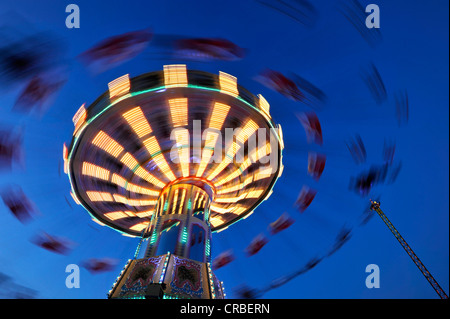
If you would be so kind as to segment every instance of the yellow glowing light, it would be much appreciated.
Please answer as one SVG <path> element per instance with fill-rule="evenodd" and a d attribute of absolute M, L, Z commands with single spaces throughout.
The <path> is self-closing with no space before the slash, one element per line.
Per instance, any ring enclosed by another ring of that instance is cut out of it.
<path fill-rule="evenodd" d="M 110 202 L 114 201 L 114 200 L 111 194 L 107 192 L 90 191 L 86 191 L 86 193 L 89 198 L 92 202 L 97 201 L 105 201 Z"/>
<path fill-rule="evenodd" d="M 114 200 L 116 202 L 126 204 L 128 203 L 128 199 L 124 196 L 117 194 L 113 194 Z"/>
<path fill-rule="evenodd" d="M 68 161 L 67 160 L 69 156 L 69 152 L 67 148 L 66 143 L 64 143 L 63 146 L 63 157 L 64 161 Z"/>
<path fill-rule="evenodd" d="M 281 176 L 284 170 L 284 166 L 281 162 L 280 167 L 278 177 L 282 177 Z"/>
<path fill-rule="evenodd" d="M 270 106 L 266 99 L 260 94 L 258 94 L 259 102 L 259 107 L 264 111 L 266 115 L 270 117 Z"/>
<path fill-rule="evenodd" d="M 111 181 L 112 183 L 122 187 L 123 188 L 125 188 L 126 183 L 127 183 L 126 179 L 115 173 L 113 173 L 111 179 Z"/>
<path fill-rule="evenodd" d="M 84 124 L 87 117 L 87 113 L 85 107 L 85 102 L 78 110 L 72 119 L 75 127 L 73 135 L 75 135 L 78 131 L 80 127 Z"/>
<path fill-rule="evenodd" d="M 253 182 L 253 176 L 250 176 L 246 178 L 242 183 L 225 188 L 220 189 L 217 193 L 219 195 L 244 189 L 245 187 Z M 232 179 L 225 178 L 214 184 L 217 187 L 227 182 Z"/>
<path fill-rule="evenodd" d="M 135 174 L 145 180 L 157 187 L 159 188 L 163 188 L 165 185 L 165 183 L 164 183 L 152 175 L 144 169 L 142 167 L 138 167 L 135 171 Z"/>
<path fill-rule="evenodd" d="M 124 149 L 123 147 L 108 135 L 102 131 L 99 131 L 98 133 L 92 141 L 92 145 L 93 144 L 102 149 L 113 156 L 117 158 L 119 155 Z"/>
<path fill-rule="evenodd" d="M 203 174 L 211 158 L 219 135 L 218 132 L 214 132 L 208 131 L 207 133 L 205 145 L 202 152 L 202 159 L 197 171 L 196 176 L 200 178 Z M 231 107 L 227 105 L 222 103 L 215 102 L 209 121 L 209 127 L 220 131 Z M 216 175 L 222 171 L 222 169 L 228 165 L 230 161 L 229 159 L 225 159 L 225 162 L 222 162 L 221 167 L 217 167 L 217 168 L 207 179 L 213 179 Z M 235 153 L 231 154 L 231 157 L 234 157 Z M 236 147 L 233 144 L 232 147 Z"/>
<path fill-rule="evenodd" d="M 143 143 L 146 148 L 154 161 L 164 175 L 171 181 L 175 180 L 176 178 L 169 166 L 162 153 L 158 142 L 154 136 L 151 137 L 143 141 Z"/>
<path fill-rule="evenodd" d="M 224 177 L 215 183 L 214 182 L 215 187 L 218 187 L 229 182 L 234 179 L 242 175 L 242 174 L 251 164 L 255 163 L 263 157 L 269 154 L 271 150 L 270 142 L 267 142 L 263 147 L 259 147 L 257 151 L 254 149 L 251 150 L 250 153 L 244 162 L 233 172 L 228 174 Z M 242 189 L 245 186 L 241 186 Z"/>
<path fill-rule="evenodd" d="M 216 227 L 216 226 L 221 224 L 222 222 L 220 218 L 216 217 L 211 217 L 210 219 L 210 223 L 212 227 Z M 220 232 L 225 229 L 229 227 L 224 227 L 226 228 L 216 231 L 219 232 Z"/>
<path fill-rule="evenodd" d="M 195 208 L 201 208 L 205 205 L 203 205 L 205 198 L 204 194 L 201 194 L 199 198 L 197 203 L 197 207 Z"/>
<path fill-rule="evenodd" d="M 138 136 L 140 138 L 141 138 L 153 132 L 147 120 L 140 107 L 136 107 L 123 114 L 123 116 L 130 126 Z"/>
<path fill-rule="evenodd" d="M 108 181 L 110 175 L 110 171 L 106 169 L 93 164 L 87 162 L 83 162 L 82 169 L 82 175 L 86 175 L 89 176 Z"/>
<path fill-rule="evenodd" d="M 116 220 L 121 219 L 127 217 L 127 215 L 122 212 L 111 212 L 109 213 L 105 213 L 104 216 L 113 221 Z"/>
<path fill-rule="evenodd" d="M 134 225 L 129 228 L 130 230 L 137 231 L 141 231 L 146 228 L 149 224 L 149 222 L 147 221 L 143 222 L 142 222 Z"/>
<path fill-rule="evenodd" d="M 134 212 L 128 211 L 124 211 L 125 214 L 129 217 L 134 217 L 136 214 Z"/>
<path fill-rule="evenodd" d="M 123 157 L 119 160 L 124 164 L 138 176 L 152 184 L 160 188 L 164 187 L 166 184 L 162 182 L 148 172 L 140 166 L 136 159 L 129 153 L 128 152 L 121 156 Z"/>
<path fill-rule="evenodd" d="M 180 65 L 165 65 L 164 68 L 164 83 L 166 87 L 174 86 L 185 87 L 189 84 L 188 83 L 186 65 L 178 64 Z"/>
<path fill-rule="evenodd" d="M 254 213 L 254 210 L 244 216 L 243 219 L 246 219 L 247 218 Z"/>
<path fill-rule="evenodd" d="M 130 217 L 135 217 L 137 214 L 136 215 L 131 212 L 127 211 L 115 211 L 117 212 L 113 212 L 105 213 L 104 216 L 113 221 L 119 219 Z"/>
<path fill-rule="evenodd" d="M 240 149 L 242 143 L 243 145 L 251 135 L 255 133 L 258 128 L 257 124 L 253 120 L 249 119 L 244 126 L 238 133 L 236 137 L 236 140 L 241 143 L 241 144 L 234 142 L 232 144 L 229 148 L 226 155 L 224 159 L 207 178 L 209 180 L 213 180 L 216 176 L 222 172 L 224 168 L 228 166 L 232 161 L 237 152 Z"/>
<path fill-rule="evenodd" d="M 124 154 L 120 160 L 121 162 L 127 166 L 130 170 L 134 170 L 136 166 L 140 165 L 139 164 L 135 158 L 129 153 L 128 152 Z"/>
<path fill-rule="evenodd" d="M 106 226 L 106 225 L 95 218 L 92 218 L 93 221 L 101 226 Z"/>
<path fill-rule="evenodd" d="M 256 157 L 255 162 L 268 155 L 271 153 L 271 145 L 269 141 L 266 145 L 258 149 L 257 155 L 257 159 Z"/>
<path fill-rule="evenodd" d="M 265 201 L 272 195 L 273 191 L 273 189 L 271 189 L 268 193 L 263 200 Z"/>
<path fill-rule="evenodd" d="M 257 131 L 258 127 L 258 126 L 253 120 L 249 119 L 241 130 L 236 137 L 236 140 L 242 144 L 246 142 L 248 138 L 254 134 Z"/>
<path fill-rule="evenodd" d="M 157 191 L 139 186 L 131 183 L 128 183 L 126 189 L 131 192 L 147 195 L 153 196 L 157 196 L 161 193 L 158 191 Z"/>
<path fill-rule="evenodd" d="M 283 135 L 282 128 L 280 124 L 278 124 L 278 132 L 280 144 L 282 151 L 284 148 L 284 144 Z"/>
<path fill-rule="evenodd" d="M 122 76 L 108 83 L 108 84 L 110 99 L 111 100 L 122 95 L 129 93 L 130 89 L 130 81 L 129 76 L 130 75 L 126 74 Z"/>
<path fill-rule="evenodd" d="M 182 191 L 180 203 L 180 206 L 178 212 L 180 215 L 182 212 L 182 211 L 184 204 L 186 193 L 186 189 L 182 189 L 181 191 Z"/>
<path fill-rule="evenodd" d="M 175 208 L 177 203 L 178 197 L 179 189 L 176 189 L 174 193 L 174 198 L 172 206 L 172 214 L 176 213 L 175 212 Z"/>
<path fill-rule="evenodd" d="M 63 158 L 66 162 L 68 158 L 68 149 L 65 143 L 63 145 Z"/>
<path fill-rule="evenodd" d="M 227 116 L 230 108 L 231 107 L 223 103 L 215 102 L 209 121 L 209 127 L 214 129 L 221 130 L 225 119 Z"/>
<path fill-rule="evenodd" d="M 221 92 L 224 93 L 237 97 L 239 93 L 237 86 L 237 78 L 231 75 L 221 71 L 219 73 L 219 83 Z"/>
<path fill-rule="evenodd" d="M 240 165 L 239 170 L 240 172 L 241 170 L 241 172 L 246 170 L 253 162 L 250 156 L 250 154 L 245 161 Z M 239 176 L 239 173 L 237 176 L 235 171 L 233 174 L 229 174 L 232 175 L 236 175 L 232 178 Z"/>
<path fill-rule="evenodd" d="M 188 124 L 188 99 L 186 98 L 177 98 L 173 99 L 168 99 L 173 127 L 177 127 L 184 126 Z"/>
<path fill-rule="evenodd" d="M 240 200 L 245 198 L 245 195 L 243 194 L 239 195 L 241 196 L 232 197 L 228 197 L 224 198 L 220 197 L 215 200 L 216 203 L 234 203 L 240 201 Z"/>
<path fill-rule="evenodd" d="M 236 192 L 242 189 L 242 183 L 225 188 L 223 188 L 217 191 L 217 195 L 221 195 L 232 192 Z"/>
<path fill-rule="evenodd" d="M 144 200 L 131 199 L 127 199 L 127 204 L 131 206 L 152 206 L 156 204 L 157 202 L 157 200 L 156 199 Z"/>
<path fill-rule="evenodd" d="M 65 174 L 68 174 L 68 147 L 67 149 L 65 142 L 63 145 L 63 162 L 64 160 L 63 169 Z"/>
<path fill-rule="evenodd" d="M 138 237 L 136 236 L 125 233 L 120 234 L 125 237 L 136 238 Z"/>
<path fill-rule="evenodd" d="M 255 189 L 257 190 L 252 190 L 245 192 L 238 196 L 232 197 L 220 197 L 215 200 L 215 202 L 220 203 L 234 203 L 239 201 L 243 199 L 247 199 L 258 198 L 264 191 L 264 189 Z"/>
<path fill-rule="evenodd" d="M 253 176 L 249 176 L 249 177 L 245 179 L 243 183 L 242 182 L 243 187 L 245 187 L 250 184 L 254 181 L 253 178 Z"/>
<path fill-rule="evenodd" d="M 207 179 L 211 181 L 212 180 L 220 173 L 232 162 L 232 158 L 231 158 L 227 156 L 224 159 L 215 169 L 207 178 Z"/>
<path fill-rule="evenodd" d="M 190 151 L 189 144 L 189 133 L 187 129 L 178 129 L 174 131 L 175 135 L 176 143 L 178 147 L 178 155 L 179 161 L 181 168 L 183 177 L 187 177 L 190 175 L 189 162 Z"/>
<path fill-rule="evenodd" d="M 210 209 L 215 212 L 223 214 L 226 213 L 230 212 L 230 209 L 226 208 L 223 208 L 214 204 L 211 204 Z"/>
<path fill-rule="evenodd" d="M 241 146 L 235 142 L 233 142 L 231 146 L 229 148 L 224 159 L 223 160 L 214 170 L 207 178 L 208 180 L 212 180 L 219 174 L 232 162 L 234 157 Z"/>
<path fill-rule="evenodd" d="M 203 147 L 201 162 L 198 168 L 196 176 L 200 178 L 203 174 L 211 158 L 214 151 L 214 148 L 216 144 L 219 133 L 217 132 L 208 131 L 207 134 L 204 149 Z"/>
<path fill-rule="evenodd" d="M 154 199 L 145 199 L 147 200 L 139 199 L 130 199 L 124 196 L 117 194 L 113 194 L 114 200 L 116 202 L 125 204 L 131 206 L 152 206 L 156 204 L 158 200 Z"/>
<path fill-rule="evenodd" d="M 246 206 L 242 206 L 238 207 L 234 207 L 234 209 L 232 210 L 232 214 L 233 213 L 238 215 L 248 210 L 248 207 Z"/>
<path fill-rule="evenodd" d="M 260 197 L 265 190 L 266 189 L 254 189 L 256 190 L 252 190 L 248 192 L 247 193 L 245 198 L 249 199 L 250 198 L 256 198 Z"/>
<path fill-rule="evenodd" d="M 235 171 L 227 175 L 214 184 L 216 188 L 217 187 L 220 186 L 238 177 L 242 174 L 240 170 L 238 169 L 235 170 Z"/>
<path fill-rule="evenodd" d="M 266 167 L 261 167 L 254 175 L 254 181 L 256 181 L 270 177 L 273 173 L 273 168 L 270 166 L 264 166 Z"/>
<path fill-rule="evenodd" d="M 151 137 L 143 141 L 143 143 L 147 150 L 150 155 L 161 152 L 161 150 L 159 144 L 157 140 L 154 136 Z"/>
<path fill-rule="evenodd" d="M 196 192 L 196 195 L 192 206 L 194 210 L 195 208 L 196 210 L 197 205 L 196 207 L 197 204 L 197 201 L 200 194 L 199 192 Z"/>
<path fill-rule="evenodd" d="M 164 198 L 166 197 L 162 194 L 159 199 L 158 203 L 157 204 L 156 212 L 158 212 L 160 216 L 161 215 L 161 211 L 163 207 L 164 203 Z"/>
<path fill-rule="evenodd" d="M 70 195 L 71 195 L 76 204 L 81 205 L 81 204 L 79 200 L 75 194 L 71 191 L 70 190 Z"/>
<path fill-rule="evenodd" d="M 144 211 L 140 212 L 137 212 L 136 215 L 137 216 L 141 218 L 149 217 L 153 215 L 153 211 Z"/>

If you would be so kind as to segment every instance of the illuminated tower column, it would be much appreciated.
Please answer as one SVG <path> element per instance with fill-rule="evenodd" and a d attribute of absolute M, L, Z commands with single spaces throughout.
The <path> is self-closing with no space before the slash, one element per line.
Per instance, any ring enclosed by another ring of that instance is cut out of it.
<path fill-rule="evenodd" d="M 150 223 L 142 235 L 149 238 L 147 247 L 143 258 L 130 261 L 120 275 L 114 289 L 109 293 L 109 298 L 200 298 L 204 299 L 223 298 L 223 288 L 211 270 L 211 230 L 209 218 L 210 212 L 210 206 L 215 194 L 213 185 L 199 178 L 191 177 L 176 180 L 165 187 L 159 196 L 155 211 Z"/>
<path fill-rule="evenodd" d="M 147 233 L 150 239 L 146 250 L 145 257 L 151 257 L 160 255 L 168 252 L 180 257 L 187 258 L 206 263 L 211 261 L 210 249 L 211 233 L 209 218 L 210 212 L 210 205 L 214 196 L 214 187 L 207 182 L 192 178 L 190 179 L 182 179 L 165 187 L 158 200 L 156 211 L 148 228 Z"/>

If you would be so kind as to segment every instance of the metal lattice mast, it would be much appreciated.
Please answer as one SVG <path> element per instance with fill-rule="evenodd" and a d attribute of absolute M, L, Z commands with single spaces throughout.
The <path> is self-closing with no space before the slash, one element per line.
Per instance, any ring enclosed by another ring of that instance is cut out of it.
<path fill-rule="evenodd" d="M 441 299 L 448 299 L 448 296 L 424 265 L 414 252 L 405 240 L 400 234 L 380 208 L 380 201 L 371 201 L 371 205 L 370 209 L 375 210 L 378 214 L 394 235 L 398 241 L 422 273 L 434 289 Z"/>

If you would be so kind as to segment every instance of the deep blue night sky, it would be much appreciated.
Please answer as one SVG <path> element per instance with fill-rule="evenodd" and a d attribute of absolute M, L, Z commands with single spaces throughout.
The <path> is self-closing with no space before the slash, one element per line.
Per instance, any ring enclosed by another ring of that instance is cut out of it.
<path fill-rule="evenodd" d="M 117 231 L 93 223 L 88 214 L 71 200 L 68 177 L 57 170 L 62 161 L 62 144 L 70 142 L 73 130 L 72 118 L 82 103 L 90 104 L 107 89 L 107 83 L 128 72 L 131 76 L 162 69 L 164 64 L 184 63 L 190 68 L 216 73 L 223 71 L 236 76 L 240 84 L 255 94 L 261 93 L 270 102 L 272 118 L 283 127 L 285 143 L 283 176 L 278 181 L 271 197 L 248 218 L 213 236 L 213 256 L 232 248 L 237 260 L 215 272 L 224 283 L 228 297 L 235 298 L 234 289 L 242 284 L 257 288 L 267 287 L 272 281 L 299 269 L 312 258 L 326 254 L 343 225 L 352 228 L 352 237 L 341 249 L 308 272 L 263 295 L 270 298 L 438 298 L 434 291 L 379 217 L 375 216 L 365 226 L 359 226 L 360 218 L 370 197 L 361 197 L 348 189 L 350 178 L 371 166 L 381 164 L 384 140 L 396 142 L 395 161 L 402 161 L 402 169 L 394 184 L 376 186 L 370 196 L 381 196 L 381 207 L 445 291 L 449 293 L 449 152 L 448 1 L 394 0 L 361 1 L 362 6 L 375 2 L 380 8 L 382 42 L 372 48 L 341 12 L 343 1 L 312 0 L 319 14 L 316 24 L 310 28 L 255 1 L 179 1 L 91 1 L 7 0 L 0 3 L 0 26 L 13 24 L 24 32 L 49 31 L 64 44 L 69 79 L 56 96 L 49 110 L 42 117 L 11 112 L 21 87 L 0 89 L 0 126 L 24 127 L 25 166 L 0 172 L 0 187 L 18 183 L 41 212 L 32 222 L 22 225 L 0 201 L 0 272 L 13 277 L 15 283 L 36 290 L 38 298 L 104 298 L 128 258 L 133 256 L 138 240 L 121 236 Z M 248 50 L 245 58 L 239 61 L 194 62 L 156 57 L 152 44 L 136 58 L 98 75 L 91 74 L 76 57 L 106 37 L 150 27 L 156 35 L 174 35 L 190 37 L 222 37 Z M 265 68 L 301 75 L 327 93 L 327 104 L 317 113 L 322 126 L 324 141 L 322 146 L 307 143 L 305 132 L 295 114 L 309 110 L 304 104 L 292 101 L 258 83 L 254 77 Z M 65 287 L 66 264 L 79 264 L 91 257 L 108 257 L 120 260 L 114 271 L 93 275 L 81 268 L 81 288 L 69 289 Z M 269 238 L 269 242 L 256 256 L 246 257 L 243 249 L 259 233 L 268 234 L 267 226 L 285 211 L 296 221 L 290 228 Z M 36 246 L 29 240 L 40 231 L 68 238 L 77 244 L 68 256 L 51 253 Z M 361 69 L 370 64 L 375 64 L 386 86 L 387 100 L 378 106 L 360 75 Z M 310 149 L 327 154 L 327 163 L 321 179 L 315 182 L 307 173 L 307 160 Z M 398 126 L 395 114 L 395 93 L 408 91 L 410 116 L 408 125 Z M 363 138 L 367 152 L 367 162 L 357 166 L 347 149 L 346 142 L 357 134 Z M 310 207 L 301 215 L 293 205 L 303 185 L 317 189 L 318 193 Z M 65 7 L 75 2 L 81 10 L 81 28 L 67 30 Z M 380 269 L 380 289 L 368 289 L 365 285 L 367 264 L 377 264 Z"/>

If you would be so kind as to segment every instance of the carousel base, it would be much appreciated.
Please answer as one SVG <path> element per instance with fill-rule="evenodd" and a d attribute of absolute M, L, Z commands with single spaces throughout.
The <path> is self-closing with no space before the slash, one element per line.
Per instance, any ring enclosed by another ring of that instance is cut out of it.
<path fill-rule="evenodd" d="M 108 295 L 108 299 L 224 299 L 223 287 L 221 283 L 212 272 L 209 263 L 205 263 L 181 257 L 169 253 L 163 255 L 146 258 L 130 260 L 128 262 L 117 279 Z"/>

